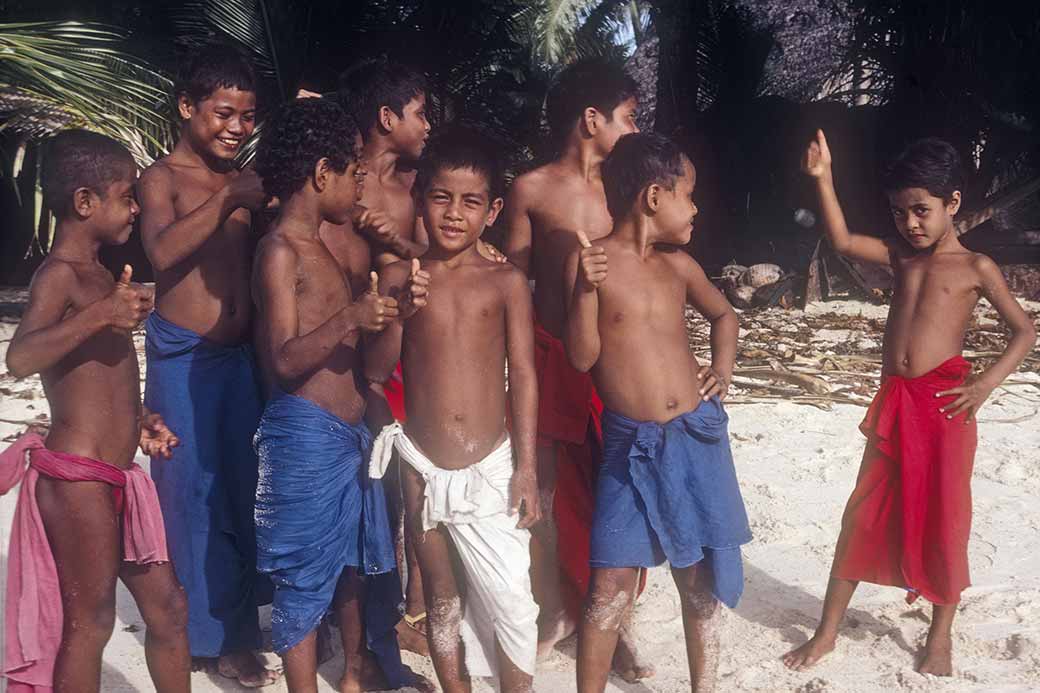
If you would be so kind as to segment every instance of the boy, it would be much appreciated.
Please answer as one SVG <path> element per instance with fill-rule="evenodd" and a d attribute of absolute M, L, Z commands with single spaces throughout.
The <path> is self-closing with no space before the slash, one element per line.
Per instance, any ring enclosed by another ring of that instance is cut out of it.
<path fill-rule="evenodd" d="M 509 258 L 534 280 L 536 363 L 539 375 L 538 474 L 543 496 L 543 521 L 531 530 L 534 591 L 541 607 L 539 650 L 544 653 L 573 632 L 589 585 L 588 541 L 593 505 L 593 491 L 600 460 L 600 416 L 603 407 L 588 375 L 575 371 L 568 363 L 561 340 L 566 312 L 563 269 L 567 255 L 577 246 L 576 230 L 581 229 L 593 240 L 606 236 L 611 227 L 601 180 L 601 164 L 621 135 L 639 131 L 635 123 L 637 86 L 632 78 L 620 67 L 598 60 L 576 62 L 564 71 L 548 95 L 548 119 L 558 155 L 555 160 L 516 179 L 504 208 L 508 233 L 505 251 Z M 639 661 L 629 629 L 624 628 L 614 667 L 629 683 L 653 675 L 653 666 Z"/>
<path fill-rule="evenodd" d="M 409 386 L 409 411 L 405 429 L 397 422 L 384 429 L 374 445 L 371 475 L 382 477 L 395 448 L 404 462 L 400 475 L 405 499 L 406 525 L 422 571 L 428 617 L 430 651 L 441 686 L 448 693 L 470 692 L 470 677 L 499 675 L 502 691 L 530 691 L 534 672 L 538 610 L 530 590 L 529 527 L 539 519 L 534 448 L 537 404 L 530 295 L 524 275 L 510 265 L 487 260 L 477 251 L 476 240 L 502 209 L 497 164 L 479 135 L 461 130 L 442 134 L 424 157 L 418 182 L 424 223 L 431 241 L 423 262 L 433 289 L 429 305 L 410 317 L 407 310 L 372 344 L 367 369 L 373 380 L 385 380 L 400 357 Z M 419 273 L 416 261 L 391 264 L 382 271 L 380 289 L 391 296 L 400 295 Z M 515 458 L 505 424 L 507 403 L 504 368 L 507 360 Z M 460 575 L 452 569 L 456 557 L 463 567 Z"/>
<path fill-rule="evenodd" d="M 305 98 L 286 105 L 260 142 L 256 165 L 267 192 L 281 200 L 278 218 L 258 246 L 253 282 L 262 347 L 274 386 L 255 437 L 261 463 L 256 505 L 258 565 L 275 583 L 272 629 L 273 647 L 283 656 L 289 691 L 317 691 L 316 627 L 331 606 L 338 612 L 346 660 L 340 691 L 361 691 L 364 678 L 375 675 L 364 668 L 371 647 L 390 688 L 406 684 L 395 637 L 396 605 L 362 593 L 361 574 L 382 575 L 397 588 L 393 549 L 382 486 L 367 480 L 366 465 L 371 437 L 363 421 L 366 403 L 361 388 L 360 331 L 379 332 L 398 312 L 396 300 L 380 298 L 373 289 L 355 300 L 343 272 L 317 234 L 322 221 L 344 224 L 359 196 L 356 126 L 335 102 Z M 421 288 L 415 292 L 404 305 L 422 306 Z M 375 578 L 368 585 L 380 588 Z"/>
<path fill-rule="evenodd" d="M 5 674 L 9 679 L 8 690 L 100 691 L 102 652 L 114 626 L 116 578 L 121 579 L 135 598 L 147 628 L 145 652 L 154 687 L 159 691 L 189 691 L 190 666 L 185 625 L 187 606 L 167 555 L 162 518 L 153 482 L 133 460 L 136 447 L 167 458 L 176 440 L 158 417 L 141 410 L 137 359 L 130 334 L 152 309 L 152 291 L 132 282 L 128 265 L 117 282 L 98 260 L 100 246 L 126 243 L 138 210 L 133 191 L 138 167 L 123 146 L 105 136 L 77 129 L 57 134 L 47 148 L 41 177 L 45 202 L 58 218 L 54 246 L 32 280 L 28 307 L 7 351 L 7 365 L 14 378 L 40 373 L 53 421 L 45 440 L 31 431 L 0 456 L 0 492 L 7 492 L 25 472 L 12 530 L 5 611 Z M 30 455 L 29 470 L 24 470 L 25 453 Z"/>
<path fill-rule="evenodd" d="M 165 416 L 182 441 L 169 462 L 155 460 L 152 469 L 162 505 L 172 559 L 189 599 L 189 644 L 197 666 L 210 667 L 215 657 L 218 672 L 251 687 L 269 684 L 278 674 L 265 669 L 254 653 L 261 642 L 256 604 L 266 601 L 258 592 L 253 520 L 257 459 L 250 443 L 263 407 L 249 342 L 252 307 L 249 292 L 250 263 L 255 240 L 250 228 L 251 214 L 266 199 L 256 173 L 236 170 L 234 158 L 253 131 L 256 105 L 254 74 L 249 64 L 230 47 L 214 46 L 195 54 L 176 90 L 181 136 L 172 153 L 149 167 L 139 181 L 143 246 L 155 271 L 157 304 L 147 323 L 145 404 Z"/>
<path fill-rule="evenodd" d="M 717 599 L 734 608 L 744 587 L 740 548 L 751 536 L 728 445 L 727 416 L 722 405 L 734 363 L 738 323 L 733 310 L 691 256 L 673 247 L 689 243 L 696 209 L 692 199 L 696 173 L 691 162 L 667 138 L 652 134 L 631 134 L 620 138 L 603 165 L 604 191 L 614 227 L 595 247 L 579 232 L 582 248 L 570 254 L 566 267 L 566 286 L 571 294 L 564 339 L 571 364 L 581 372 L 590 371 L 603 403 L 603 453 L 590 546 L 591 583 L 579 634 L 577 669 L 578 690 L 603 692 L 621 621 L 632 604 L 639 570 L 669 561 L 680 597 L 692 691 L 714 689 L 718 654 Z M 711 323 L 712 364 L 701 367 L 689 348 L 683 310 L 688 301 Z"/>
<path fill-rule="evenodd" d="M 884 183 L 899 238 L 887 240 L 849 232 L 834 189 L 830 153 L 823 131 L 818 131 L 803 160 L 803 170 L 815 180 L 822 207 L 824 229 L 834 250 L 848 258 L 891 266 L 894 272 L 895 288 L 883 346 L 882 384 L 860 428 L 868 440 L 855 489 L 846 507 L 819 626 L 811 639 L 782 658 L 789 668 L 803 670 L 834 649 L 838 627 L 859 581 L 906 588 L 910 602 L 920 594 L 933 603 L 933 617 L 918 672 L 952 676 L 952 623 L 962 590 L 970 584 L 967 557 L 971 512 L 970 479 L 976 443 L 975 414 L 995 387 L 1015 370 L 1036 343 L 1035 327 L 1009 291 L 998 266 L 989 257 L 968 251 L 959 243 L 952 221 L 960 206 L 963 175 L 958 154 L 948 143 L 931 138 L 912 143 L 891 165 Z M 1002 356 L 988 370 L 972 376 L 970 364 L 960 356 L 965 333 L 979 297 L 985 297 L 1009 325 L 1012 335 Z"/>

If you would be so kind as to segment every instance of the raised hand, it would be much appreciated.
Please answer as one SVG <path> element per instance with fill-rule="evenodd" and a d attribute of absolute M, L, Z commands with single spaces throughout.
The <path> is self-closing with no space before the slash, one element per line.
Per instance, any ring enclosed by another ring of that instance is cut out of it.
<path fill-rule="evenodd" d="M 369 332 L 382 332 L 399 314 L 398 305 L 395 299 L 379 295 L 378 288 L 378 275 L 374 270 L 370 274 L 370 288 L 349 307 L 353 312 L 355 325 L 362 330 Z"/>
<path fill-rule="evenodd" d="M 832 158 L 823 129 L 817 129 L 815 138 L 808 146 L 802 161 L 802 171 L 813 178 L 831 178 L 831 172 Z"/>
<path fill-rule="evenodd" d="M 384 212 L 370 209 L 361 205 L 354 205 L 357 212 L 354 222 L 355 228 L 366 235 L 372 240 L 382 245 L 393 248 L 398 244 L 400 236 L 392 219 Z"/>
<path fill-rule="evenodd" d="M 708 401 L 713 396 L 718 395 L 721 400 L 725 400 L 728 393 L 729 381 L 709 366 L 702 366 L 698 369 L 697 378 L 700 382 L 698 390 L 704 401 Z"/>
<path fill-rule="evenodd" d="M 510 482 L 510 493 L 511 513 L 521 515 L 516 528 L 523 529 L 529 528 L 541 520 L 541 510 L 538 491 L 536 474 L 532 471 L 516 470 Z"/>
<path fill-rule="evenodd" d="M 431 278 L 429 273 L 421 268 L 419 258 L 412 258 L 411 272 L 407 283 L 404 288 L 399 308 L 399 314 L 402 319 L 407 319 L 427 305 L 428 300 L 429 286 Z"/>
<path fill-rule="evenodd" d="M 271 206 L 267 195 L 264 191 L 261 179 L 250 165 L 241 170 L 237 176 L 228 184 L 228 194 L 231 202 L 235 208 L 244 208 L 255 212 L 265 206 Z"/>
<path fill-rule="evenodd" d="M 121 330 L 132 331 L 146 318 L 153 308 L 154 298 L 152 290 L 140 284 L 131 282 L 132 276 L 132 268 L 128 263 L 124 268 L 112 291 L 105 299 L 110 305 L 111 311 L 108 321 L 111 326 Z"/>
<path fill-rule="evenodd" d="M 161 457 L 168 460 L 172 455 L 172 448 L 179 445 L 179 440 L 176 436 L 166 425 L 161 415 L 157 413 L 150 412 L 146 409 L 141 420 L 140 447 L 143 453 L 151 457 Z"/>
<path fill-rule="evenodd" d="M 508 262 L 508 258 L 498 249 L 493 245 L 479 238 L 477 242 L 479 253 L 488 259 L 500 264 Z"/>
<path fill-rule="evenodd" d="M 607 277 L 607 260 L 606 251 L 601 247 L 592 245 L 584 231 L 578 230 L 577 236 L 582 248 L 579 258 L 579 276 L 588 288 L 597 289 Z"/>
<path fill-rule="evenodd" d="M 961 385 L 935 394 L 936 398 L 955 396 L 957 398 L 953 402 L 944 405 L 938 409 L 949 421 L 963 413 L 968 413 L 964 420 L 965 425 L 975 419 L 978 410 L 996 387 L 989 384 L 979 377 L 972 374 Z"/>

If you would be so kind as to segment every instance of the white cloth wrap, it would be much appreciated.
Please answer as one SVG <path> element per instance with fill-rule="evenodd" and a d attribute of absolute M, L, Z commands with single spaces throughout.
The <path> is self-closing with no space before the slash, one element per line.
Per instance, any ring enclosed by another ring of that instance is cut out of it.
<path fill-rule="evenodd" d="M 467 581 L 461 634 L 465 649 L 466 668 L 471 676 L 495 676 L 498 672 L 495 644 L 496 635 L 505 655 L 522 671 L 534 676 L 537 644 L 537 624 L 538 608 L 533 598 L 530 581 L 529 530 L 516 528 L 518 516 L 510 512 L 509 487 L 513 472 L 512 450 L 509 438 L 480 462 L 459 470 L 447 470 L 438 467 L 419 451 L 398 422 L 384 428 L 374 442 L 370 466 L 370 477 L 381 478 L 389 465 L 394 448 L 425 480 L 425 494 L 422 516 L 423 530 L 429 530 L 443 523 L 451 537 L 465 570 Z"/>

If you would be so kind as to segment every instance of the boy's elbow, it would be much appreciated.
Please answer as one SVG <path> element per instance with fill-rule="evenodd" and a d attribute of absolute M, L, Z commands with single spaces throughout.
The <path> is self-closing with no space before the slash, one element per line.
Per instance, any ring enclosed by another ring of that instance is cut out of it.
<path fill-rule="evenodd" d="M 27 362 L 20 349 L 10 348 L 6 356 L 6 366 L 9 374 L 16 379 L 22 379 L 34 374 L 28 362 Z"/>
<path fill-rule="evenodd" d="M 594 366 L 597 356 L 591 353 L 582 353 L 581 351 L 567 350 L 568 355 L 568 359 L 574 369 L 582 373 L 587 373 Z"/>

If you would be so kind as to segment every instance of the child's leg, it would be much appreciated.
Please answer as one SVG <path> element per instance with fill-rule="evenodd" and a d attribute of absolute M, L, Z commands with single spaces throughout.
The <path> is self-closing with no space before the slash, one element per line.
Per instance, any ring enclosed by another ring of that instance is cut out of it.
<path fill-rule="evenodd" d="M 282 654 L 286 683 L 290 693 L 317 693 L 317 656 L 316 629 L 309 633 L 298 643 Z"/>
<path fill-rule="evenodd" d="M 575 625 L 566 612 L 561 595 L 560 582 L 560 566 L 558 558 L 558 535 L 552 508 L 556 485 L 556 453 L 554 447 L 541 445 L 537 449 L 537 476 L 542 519 L 531 528 L 531 540 L 530 544 L 532 589 L 536 602 L 539 606 L 539 657 L 548 654 L 557 642 L 569 636 L 573 631 Z"/>
<path fill-rule="evenodd" d="M 502 649 L 496 637 L 495 648 L 499 669 L 500 689 L 501 693 L 533 693 L 533 676 L 518 668 Z"/>
<path fill-rule="evenodd" d="M 333 602 L 333 607 L 338 617 L 344 654 L 344 670 L 340 683 L 341 693 L 361 693 L 366 673 L 374 664 L 370 660 L 365 634 L 363 613 L 364 597 L 364 584 L 355 567 L 346 567 L 337 584 Z"/>
<path fill-rule="evenodd" d="M 786 666 L 792 669 L 801 670 L 811 667 L 821 658 L 833 650 L 839 627 L 858 582 L 832 577 L 829 581 L 824 603 L 821 621 L 814 634 L 808 642 L 784 655 L 783 660 Z"/>
<path fill-rule="evenodd" d="M 692 566 L 672 569 L 673 579 L 679 592 L 692 691 L 704 693 L 715 690 L 719 653 L 719 635 L 716 615 L 719 611 L 719 603 L 712 593 L 712 581 L 709 567 L 702 562 Z"/>
<path fill-rule="evenodd" d="M 921 673 L 928 673 L 940 676 L 953 676 L 952 657 L 952 626 L 958 604 L 941 605 L 937 604 L 933 607 L 933 615 L 925 647 L 924 656 L 917 669 Z"/>
<path fill-rule="evenodd" d="M 577 661 L 577 681 L 579 693 L 601 693 L 605 689 L 621 626 L 633 602 L 640 569 L 634 568 L 592 568 L 590 585 L 579 633 Z"/>
<path fill-rule="evenodd" d="M 187 596 L 177 580 L 171 563 L 143 565 L 124 562 L 120 571 L 120 577 L 133 596 L 146 626 L 145 639 L 145 651 L 148 668 L 156 691 L 163 693 L 190 690 L 190 658 L 187 634 Z"/>
<path fill-rule="evenodd" d="M 35 488 L 40 513 L 55 562 L 60 585 L 63 613 L 63 628 L 61 645 L 56 658 L 53 685 L 55 693 L 88 693 L 99 690 L 103 649 L 113 631 L 115 616 L 115 587 L 122 556 L 118 517 L 115 510 L 112 486 L 101 482 L 71 482 L 55 480 L 41 475 Z"/>

